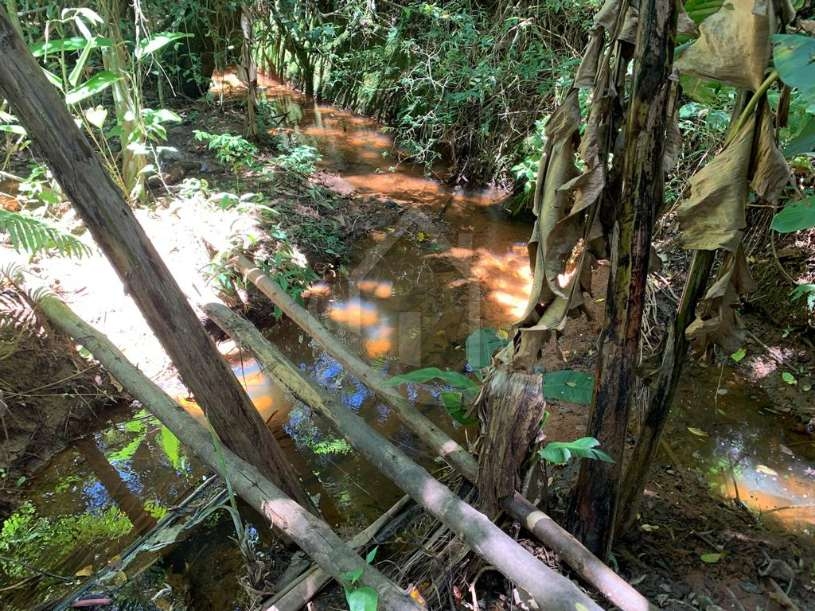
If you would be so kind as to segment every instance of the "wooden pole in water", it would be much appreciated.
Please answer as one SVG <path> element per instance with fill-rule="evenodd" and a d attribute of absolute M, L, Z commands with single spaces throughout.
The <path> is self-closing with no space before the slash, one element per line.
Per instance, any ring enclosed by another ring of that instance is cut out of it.
<path fill-rule="evenodd" d="M 219 443 L 215 437 L 202 424 L 189 414 L 125 358 L 123 354 L 102 334 L 82 320 L 56 297 L 48 296 L 40 300 L 39 307 L 55 327 L 81 344 L 136 398 L 168 428 L 186 446 L 230 483 L 235 492 L 304 550 L 321 568 L 342 584 L 347 580 L 345 575 L 350 572 L 361 571 L 360 583 L 377 591 L 382 608 L 409 611 L 422 611 L 422 607 L 400 588 L 375 568 L 369 565 L 336 535 L 328 525 L 291 499 L 256 468 Z"/>
<path fill-rule="evenodd" d="M 123 282 L 125 289 L 133 298 L 153 331 L 176 366 L 184 382 L 206 414 L 216 432 L 228 447 L 245 460 L 251 463 L 305 507 L 313 506 L 278 444 L 205 331 L 184 295 L 85 137 L 76 125 L 58 91 L 50 83 L 14 28 L 4 9 L 0 6 L 0 97 L 6 98 L 37 149 Z"/>
<path fill-rule="evenodd" d="M 235 340 L 254 354 L 266 373 L 306 404 L 319 411 L 370 462 L 430 513 L 459 536 L 466 545 L 510 580 L 528 592 L 542 609 L 550 611 L 599 610 L 600 606 L 568 579 L 545 565 L 505 533 L 486 516 L 462 500 L 354 413 L 325 395 L 312 383 L 250 323 L 220 304 L 209 304 L 204 307 L 207 314 Z"/>
<path fill-rule="evenodd" d="M 406 399 L 386 384 L 386 378 L 352 353 L 340 342 L 315 318 L 299 305 L 244 256 L 240 256 L 234 261 L 237 267 L 257 288 L 354 375 L 360 379 L 382 399 L 393 407 L 403 422 L 426 444 L 471 482 L 477 482 L 478 466 L 475 458 L 423 415 Z M 586 548 L 572 535 L 516 491 L 514 495 L 501 501 L 502 508 L 544 544 L 553 550 L 579 575 L 595 588 L 608 600 L 625 611 L 643 611 L 653 608 L 646 598 Z M 209 305 L 204 308 L 211 317 L 213 313 Z"/>

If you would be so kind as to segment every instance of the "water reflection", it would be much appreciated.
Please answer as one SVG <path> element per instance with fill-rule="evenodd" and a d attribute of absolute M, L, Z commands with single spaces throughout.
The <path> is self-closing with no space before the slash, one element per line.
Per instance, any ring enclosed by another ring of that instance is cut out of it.
<path fill-rule="evenodd" d="M 729 369 L 693 367 L 681 383 L 677 396 L 678 420 L 685 428 L 669 442 L 669 446 L 683 463 L 703 474 L 715 492 L 727 498 L 737 499 L 768 521 L 793 529 L 815 532 L 815 444 L 811 438 L 794 432 L 791 422 L 763 410 L 772 406 L 770 398 Z"/>

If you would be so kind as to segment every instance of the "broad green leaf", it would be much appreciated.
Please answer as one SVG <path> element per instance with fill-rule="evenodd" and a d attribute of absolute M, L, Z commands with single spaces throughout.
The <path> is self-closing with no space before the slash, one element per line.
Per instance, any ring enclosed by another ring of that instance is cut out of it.
<path fill-rule="evenodd" d="M 806 199 L 796 202 L 787 204 L 784 208 L 773 217 L 771 224 L 772 229 L 780 233 L 789 233 L 810 228 L 815 226 L 815 195 Z"/>
<path fill-rule="evenodd" d="M 0 132 L 12 133 L 18 135 L 23 136 L 28 135 L 26 131 L 21 125 L 0 124 Z"/>
<path fill-rule="evenodd" d="M 463 374 L 457 372 L 444 370 L 434 367 L 430 367 L 413 371 L 408 373 L 395 376 L 388 380 L 387 384 L 391 386 L 397 386 L 404 383 L 414 383 L 423 384 L 435 379 L 440 380 L 448 384 L 454 388 L 462 390 L 474 390 L 478 388 L 478 384 Z"/>
<path fill-rule="evenodd" d="M 157 51 L 171 43 L 184 38 L 193 36 L 191 34 L 179 32 L 161 32 L 141 40 L 134 52 L 135 58 L 141 59 Z"/>
<path fill-rule="evenodd" d="M 79 87 L 67 93 L 65 99 L 66 104 L 71 105 L 97 94 L 105 89 L 120 78 L 110 71 L 101 71 L 89 79 Z"/>
<path fill-rule="evenodd" d="M 482 328 L 475 331 L 468 336 L 466 342 L 466 355 L 468 363 L 475 369 L 481 369 L 488 366 L 491 362 L 491 358 L 494 352 L 505 345 L 506 341 L 500 338 L 495 330 L 490 328 Z"/>
<path fill-rule="evenodd" d="M 440 396 L 442 403 L 450 416 L 460 423 L 466 425 L 475 424 L 476 420 L 468 416 L 464 401 L 464 397 L 462 392 L 447 391 L 443 391 Z"/>
<path fill-rule="evenodd" d="M 787 384 L 790 385 L 796 385 L 797 383 L 797 379 L 791 373 L 787 372 L 783 372 L 781 376 L 783 381 Z"/>
<path fill-rule="evenodd" d="M 594 379 L 592 375 L 584 372 L 573 370 L 561 370 L 545 373 L 543 380 L 543 396 L 548 400 L 560 400 L 581 405 L 590 405 L 593 399 Z"/>
<path fill-rule="evenodd" d="M 600 460 L 606 462 L 613 463 L 614 461 L 608 454 L 598 448 L 599 444 L 598 440 L 592 437 L 585 437 L 569 442 L 551 442 L 539 451 L 539 456 L 544 460 L 550 463 L 560 465 L 565 464 L 574 456 L 581 458 Z"/>
<path fill-rule="evenodd" d="M 89 40 L 83 37 L 74 37 L 62 39 L 57 39 L 39 42 L 30 46 L 30 50 L 33 56 L 38 58 L 48 54 L 59 52 L 70 52 L 82 50 L 89 46 L 96 48 L 110 47 L 112 43 L 110 39 L 96 35 Z"/>
<path fill-rule="evenodd" d="M 787 158 L 791 158 L 803 154 L 815 152 L 815 116 L 809 116 L 807 121 L 800 130 L 790 141 L 784 149 L 784 153 Z"/>
<path fill-rule="evenodd" d="M 378 598 L 378 594 L 373 588 L 366 586 L 349 591 L 346 590 L 346 599 L 349 607 L 349 611 L 377 611 Z"/>
<path fill-rule="evenodd" d="M 89 39 L 87 44 L 83 49 L 81 54 L 74 67 L 71 71 L 68 77 L 68 82 L 71 87 L 75 87 L 79 80 L 90 54 L 94 48 L 93 39 Z"/>
<path fill-rule="evenodd" d="M 343 575 L 343 579 L 352 585 L 356 583 L 361 577 L 364 571 L 364 568 L 359 568 L 355 570 L 347 572 Z"/>
<path fill-rule="evenodd" d="M 694 22 L 699 23 L 711 15 L 719 11 L 724 3 L 724 0 L 687 0 L 685 3 L 685 10 Z"/>
<path fill-rule="evenodd" d="M 786 85 L 798 89 L 800 95 L 808 105 L 808 112 L 815 112 L 815 37 L 793 34 L 777 34 L 770 37 L 774 44 L 773 57 L 775 67 L 781 79 Z"/>
<path fill-rule="evenodd" d="M 722 553 L 705 553 L 700 556 L 700 559 L 705 563 L 710 564 L 714 564 L 720 561 L 724 554 Z"/>
<path fill-rule="evenodd" d="M 738 350 L 730 355 L 730 357 L 734 362 L 738 363 L 744 359 L 747 353 L 746 349 L 742 347 Z"/>

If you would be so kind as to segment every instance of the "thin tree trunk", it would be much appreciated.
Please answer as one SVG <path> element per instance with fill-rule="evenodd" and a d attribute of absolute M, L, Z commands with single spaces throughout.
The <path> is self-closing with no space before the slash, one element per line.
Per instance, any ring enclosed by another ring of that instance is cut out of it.
<path fill-rule="evenodd" d="M 477 482 L 478 466 L 474 458 L 418 411 L 412 404 L 386 384 L 384 376 L 349 351 L 344 345 L 331 335 L 325 327 L 292 299 L 245 257 L 239 256 L 235 262 L 239 270 L 265 295 L 329 353 L 394 409 L 404 423 L 429 447 L 472 483 Z M 567 564 L 611 602 L 625 611 L 642 611 L 651 607 L 647 599 L 588 550 L 569 533 L 517 492 L 512 497 L 502 500 L 502 508 L 547 546 L 555 551 Z M 205 308 L 212 317 L 212 307 Z"/>
<path fill-rule="evenodd" d="M 696 305 L 704 292 L 715 256 L 715 251 L 695 251 L 693 259 L 673 325 L 669 330 L 656 383 L 651 395 L 643 426 L 628 465 L 621 492 L 620 513 L 616 528 L 617 534 L 621 534 L 630 528 L 636 518 L 649 471 L 656 456 L 662 434 L 669 415 L 675 392 L 683 367 L 688 347 L 685 330 L 694 317 Z"/>
<path fill-rule="evenodd" d="M 240 24 L 242 33 L 241 62 L 239 69 L 239 78 L 245 82 L 247 87 L 246 100 L 246 118 L 245 133 L 247 138 L 251 140 L 258 140 L 258 126 L 256 116 L 257 79 L 257 67 L 252 54 L 253 42 L 253 27 L 252 16 L 250 8 L 244 4 L 241 8 Z"/>
<path fill-rule="evenodd" d="M 201 459 L 230 483 L 235 492 L 304 550 L 324 570 L 342 584 L 348 572 L 361 571 L 360 582 L 377 590 L 382 608 L 415 611 L 422 610 L 407 594 L 359 556 L 336 535 L 325 522 L 317 518 L 286 495 L 257 469 L 220 444 L 206 428 L 184 410 L 126 359 L 122 353 L 101 333 L 83 321 L 57 298 L 49 296 L 39 302 L 39 307 L 57 329 L 79 342 L 136 398 Z"/>
<path fill-rule="evenodd" d="M 216 432 L 227 446 L 255 466 L 304 506 L 311 507 L 310 500 L 276 441 L 218 351 L 116 186 L 108 175 L 55 89 L 46 79 L 40 67 L 15 31 L 4 10 L 0 9 L 0 94 L 7 99 L 65 193 L 72 202 L 96 241 L 111 263 L 152 329 L 177 367 L 183 380 L 205 412 Z"/>
<path fill-rule="evenodd" d="M 543 609 L 573 611 L 579 603 L 587 609 L 599 609 L 598 605 L 570 581 L 539 561 L 481 513 L 463 501 L 355 414 L 327 396 L 309 380 L 251 324 L 220 304 L 208 304 L 205 309 L 209 316 L 243 347 L 250 349 L 269 376 L 286 388 L 296 397 L 322 414 L 351 444 L 377 468 L 430 513 L 458 535 L 466 545 L 510 580 L 528 592 Z"/>
<path fill-rule="evenodd" d="M 629 409 L 630 396 L 634 388 L 634 369 L 639 352 L 640 334 L 653 224 L 656 211 L 662 206 L 664 185 L 663 158 L 676 22 L 675 0 L 642 0 L 640 7 L 634 85 L 625 136 L 626 145 L 622 186 L 612 237 L 611 273 L 607 298 L 606 325 L 600 340 L 594 402 L 587 433 L 600 441 L 601 447 L 615 460 L 613 464 L 595 460 L 582 461 L 570 517 L 572 530 L 590 550 L 602 558 L 606 557 L 610 550 L 618 501 Z"/>

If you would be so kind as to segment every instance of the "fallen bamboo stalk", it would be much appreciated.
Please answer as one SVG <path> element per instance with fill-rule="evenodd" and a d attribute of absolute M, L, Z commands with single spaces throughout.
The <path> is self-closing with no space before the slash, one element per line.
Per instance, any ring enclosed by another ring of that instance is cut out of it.
<path fill-rule="evenodd" d="M 477 462 L 469 453 L 420 413 L 402 396 L 386 384 L 386 378 L 350 351 L 340 342 L 315 318 L 293 300 L 244 256 L 238 256 L 235 262 L 239 270 L 266 296 L 335 358 L 379 396 L 396 410 L 400 418 L 417 436 L 440 456 L 444 458 L 466 478 L 473 483 L 477 482 Z M 632 586 L 592 553 L 567 531 L 516 491 L 513 496 L 502 500 L 502 508 L 544 544 L 551 549 L 582 578 L 612 603 L 624 611 L 644 611 L 653 608 L 649 601 Z"/>
<path fill-rule="evenodd" d="M 506 577 L 529 593 L 542 609 L 553 611 L 574 611 L 581 604 L 586 610 L 602 608 L 568 579 L 542 563 L 503 531 L 486 516 L 462 500 L 355 414 L 322 393 L 318 387 L 304 377 L 297 367 L 293 364 L 250 323 L 221 304 L 204 305 L 204 311 L 240 345 L 251 350 L 267 374 L 296 397 L 322 414 L 370 462 L 430 513 L 454 532 L 478 555 Z"/>
<path fill-rule="evenodd" d="M 256 468 L 219 443 L 216 448 L 214 435 L 128 361 L 124 356 L 104 335 L 82 320 L 56 297 L 49 296 L 40 301 L 40 308 L 54 326 L 83 345 L 119 382 L 130 394 L 136 398 L 188 447 L 213 469 L 230 482 L 236 493 L 305 551 L 321 568 L 342 584 L 348 572 L 361 571 L 360 583 L 375 589 L 384 608 L 417 611 L 423 609 L 410 596 L 376 569 L 369 565 L 337 536 L 327 524 L 313 515 L 286 495 Z"/>
<path fill-rule="evenodd" d="M 474 458 L 460 445 L 414 408 L 406 398 L 393 388 L 386 385 L 386 378 L 352 353 L 309 313 L 301 307 L 284 291 L 244 256 L 239 255 L 236 260 L 237 267 L 249 280 L 290 318 L 322 345 L 327 351 L 382 399 L 387 401 L 397 409 L 401 419 L 443 458 L 471 481 L 475 481 L 478 465 Z"/>
<path fill-rule="evenodd" d="M 297 611 L 315 597 L 317 593 L 331 581 L 331 576 L 320 568 L 313 566 L 294 580 L 271 599 L 261 604 L 261 611 Z M 404 496 L 377 519 L 347 542 L 348 546 L 356 550 L 368 544 L 386 524 L 404 508 L 410 501 L 410 497 Z"/>

